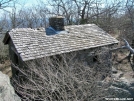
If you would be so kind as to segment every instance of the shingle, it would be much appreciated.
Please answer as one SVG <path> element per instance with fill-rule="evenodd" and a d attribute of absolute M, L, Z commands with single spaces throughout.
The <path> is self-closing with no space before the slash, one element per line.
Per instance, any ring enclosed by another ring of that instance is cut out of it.
<path fill-rule="evenodd" d="M 94 24 L 87 24 L 83 25 L 75 25 L 67 26 L 66 25 L 65 30 L 70 32 L 67 34 L 63 33 L 49 36 L 46 35 L 45 31 L 40 31 L 35 29 L 25 28 L 21 28 L 13 29 L 9 32 L 11 39 L 12 39 L 15 46 L 23 61 L 26 61 L 37 58 L 59 54 L 75 51 L 92 48 L 108 45 L 118 43 L 118 41 L 110 35 L 104 31 Z"/>

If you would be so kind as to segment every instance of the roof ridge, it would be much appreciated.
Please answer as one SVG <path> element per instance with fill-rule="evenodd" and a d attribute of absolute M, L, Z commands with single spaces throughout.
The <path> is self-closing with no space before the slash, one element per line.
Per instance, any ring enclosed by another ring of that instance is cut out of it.
<path fill-rule="evenodd" d="M 83 25 L 74 25 L 68 26 L 64 29 L 70 33 L 63 34 L 65 33 L 57 34 L 49 36 L 46 35 L 45 31 L 40 31 L 36 29 L 26 28 L 21 28 L 13 29 L 8 33 L 10 37 L 13 42 L 15 47 L 18 52 L 18 53 L 22 53 L 20 55 L 23 61 L 26 61 L 31 59 L 40 58 L 43 56 L 48 56 L 70 52 L 86 49 L 104 46 L 104 45 L 108 45 L 118 43 L 118 41 L 110 35 L 94 24 L 87 24 Z M 6 38 L 4 42 L 5 43 L 7 43 L 8 38 Z M 6 35 L 5 37 L 7 37 Z M 38 55 L 37 53 L 38 51 Z"/>

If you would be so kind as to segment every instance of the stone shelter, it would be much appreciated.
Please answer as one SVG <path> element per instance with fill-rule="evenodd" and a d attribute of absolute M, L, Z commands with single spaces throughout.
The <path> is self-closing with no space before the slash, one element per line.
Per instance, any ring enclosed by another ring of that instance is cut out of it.
<path fill-rule="evenodd" d="M 4 38 L 3 43 L 9 45 L 9 53 L 10 59 L 12 63 L 19 66 L 20 67 L 22 67 L 23 63 L 24 62 L 32 60 L 41 58 L 46 57 L 52 56 L 65 53 L 76 52 L 80 52 L 83 54 L 83 52 L 86 52 L 86 55 L 83 55 L 80 57 L 84 56 L 88 56 L 89 52 L 94 52 L 94 49 L 106 46 L 111 46 L 118 43 L 118 41 L 110 35 L 94 24 L 85 24 L 83 25 L 73 25 L 65 26 L 63 31 L 62 31 L 59 33 L 52 35 L 47 35 L 45 29 L 41 30 L 42 29 L 21 28 L 16 28 L 11 30 L 7 32 Z M 90 61 L 95 61 L 95 59 L 93 58 L 91 59 L 90 57 Z M 12 66 L 13 73 L 15 71 Z"/>

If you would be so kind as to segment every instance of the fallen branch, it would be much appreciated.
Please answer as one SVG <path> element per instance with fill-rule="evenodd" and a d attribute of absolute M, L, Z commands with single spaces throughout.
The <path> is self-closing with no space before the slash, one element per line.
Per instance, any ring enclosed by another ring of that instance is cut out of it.
<path fill-rule="evenodd" d="M 117 48 L 115 48 L 109 51 L 111 51 L 111 52 L 121 49 L 127 49 L 133 54 L 134 54 L 134 50 L 129 44 L 126 39 L 124 39 L 125 45 Z"/>
<path fill-rule="evenodd" d="M 120 47 L 110 50 L 110 52 L 111 52 L 121 49 L 128 49 L 130 52 L 128 56 L 127 56 L 123 59 L 119 61 L 121 63 L 123 60 L 128 59 L 128 63 L 129 61 L 133 71 L 134 71 L 134 50 L 130 45 L 126 39 L 123 39 L 125 44 L 123 45 L 125 46 Z M 131 56 L 133 55 L 132 62 L 131 60 Z"/>

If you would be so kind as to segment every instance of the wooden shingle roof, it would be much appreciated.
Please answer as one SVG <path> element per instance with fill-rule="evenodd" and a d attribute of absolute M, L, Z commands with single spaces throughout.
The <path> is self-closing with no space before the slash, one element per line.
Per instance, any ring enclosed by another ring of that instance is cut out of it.
<path fill-rule="evenodd" d="M 13 29 L 9 32 L 8 33 L 15 46 L 16 49 L 20 55 L 23 61 L 31 60 L 36 58 L 40 58 L 42 57 L 65 53 L 75 51 L 92 48 L 108 45 L 118 43 L 118 41 L 110 35 L 94 24 L 87 24 L 83 25 L 76 25 L 66 26 L 64 29 L 70 33 L 63 34 L 65 33 L 48 36 L 45 33 L 45 29 L 44 31 L 36 30 L 28 28 L 23 28 Z"/>

